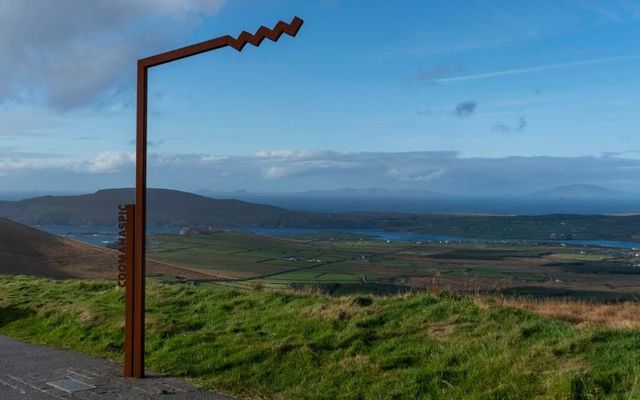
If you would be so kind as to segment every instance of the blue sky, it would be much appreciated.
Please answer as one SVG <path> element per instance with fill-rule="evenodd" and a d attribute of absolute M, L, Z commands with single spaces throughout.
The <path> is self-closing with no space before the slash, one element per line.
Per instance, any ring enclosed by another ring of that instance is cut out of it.
<path fill-rule="evenodd" d="M 19 3 L 0 0 L 0 69 L 6 72 L 0 80 L 0 184 L 3 190 L 88 191 L 106 187 L 133 185 L 132 159 L 135 113 L 133 83 L 136 58 L 208 38 L 250 30 L 298 15 L 306 21 L 297 38 L 283 37 L 279 43 L 266 42 L 259 48 L 248 46 L 242 53 L 226 49 L 154 69 L 150 76 L 151 185 L 185 189 L 289 191 L 350 186 L 429 189 L 453 193 L 468 190 L 490 193 L 520 193 L 564 184 L 589 183 L 640 192 L 640 107 L 640 1 L 369 1 L 141 0 L 137 2 L 93 2 L 29 0 Z"/>

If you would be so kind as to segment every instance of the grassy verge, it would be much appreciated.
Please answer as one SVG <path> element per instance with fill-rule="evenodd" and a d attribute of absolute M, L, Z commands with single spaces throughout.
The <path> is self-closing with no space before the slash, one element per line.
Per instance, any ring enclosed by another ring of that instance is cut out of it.
<path fill-rule="evenodd" d="M 148 288 L 148 365 L 152 370 L 191 378 L 200 386 L 246 398 L 283 399 L 428 399 L 640 398 L 640 334 L 637 330 L 594 326 L 583 327 L 543 317 L 487 300 L 418 294 L 381 298 L 354 296 L 332 298 L 320 295 L 267 292 L 243 293 L 186 286 L 151 283 Z M 73 349 L 121 360 L 123 293 L 110 282 L 88 281 L 54 281 L 22 277 L 0 277 L 0 333 L 32 342 Z"/>

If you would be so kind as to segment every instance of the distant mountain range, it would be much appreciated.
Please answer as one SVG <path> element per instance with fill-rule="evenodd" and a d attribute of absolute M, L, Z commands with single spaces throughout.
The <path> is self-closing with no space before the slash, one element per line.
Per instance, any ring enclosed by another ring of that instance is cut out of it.
<path fill-rule="evenodd" d="M 207 197 L 219 199 L 236 199 L 253 203 L 267 204 L 291 210 L 303 210 L 309 212 L 350 212 L 365 211 L 419 213 L 431 212 L 446 213 L 539 215 L 557 213 L 588 214 L 621 213 L 640 213 L 640 195 L 594 185 L 580 184 L 561 186 L 519 195 L 480 196 L 470 192 L 465 196 L 438 193 L 433 191 L 371 188 L 345 188 L 286 193 L 249 192 L 244 190 L 230 192 L 202 190 L 197 193 Z"/>
<path fill-rule="evenodd" d="M 432 213 L 407 213 L 383 211 L 333 212 L 294 211 L 279 207 L 230 199 L 213 199 L 186 192 L 162 189 L 150 189 L 148 195 L 148 221 L 150 225 L 224 228 L 229 227 L 286 227 L 335 229 L 352 228 L 409 231 L 429 234 L 494 239 L 577 239 L 640 240 L 640 215 L 623 216 L 593 215 L 521 215 L 517 216 L 436 214 Z M 0 202 L 0 216 L 31 225 L 115 225 L 117 221 L 117 205 L 132 202 L 134 195 L 133 189 L 110 189 L 99 191 L 93 194 L 76 196 L 49 196 L 23 200 Z M 443 203 L 450 203 L 446 198 Z"/>
<path fill-rule="evenodd" d="M 392 198 L 401 197 L 399 198 L 404 198 L 408 197 L 417 198 L 440 196 L 437 192 L 422 190 L 398 189 L 369 188 L 360 189 L 347 187 L 331 190 L 320 190 L 308 191 L 296 193 L 296 195 L 306 197 L 310 196 L 321 197 L 358 197 L 369 198 L 373 197 Z"/>
<path fill-rule="evenodd" d="M 241 190 L 226 192 L 223 191 L 219 192 L 203 189 L 196 193 L 207 197 L 218 198 L 236 198 L 241 199 L 246 198 L 273 197 L 318 198 L 359 198 L 363 199 L 380 198 L 416 198 L 437 197 L 442 195 L 432 191 L 422 190 L 398 189 L 370 188 L 356 188 L 347 187 L 338 189 L 324 190 L 316 190 L 287 193 L 257 193 Z"/>
<path fill-rule="evenodd" d="M 369 199 L 382 198 L 386 199 L 401 198 L 425 199 L 434 198 L 525 198 L 533 197 L 538 198 L 556 198 L 579 199 L 605 198 L 607 199 L 640 197 L 640 194 L 632 193 L 590 184 L 574 184 L 558 186 L 521 195 L 516 194 L 496 196 L 477 196 L 472 194 L 460 195 L 445 194 L 427 190 L 372 188 L 357 188 L 347 187 L 328 190 L 316 190 L 287 193 L 269 193 L 251 192 L 244 190 L 240 190 L 229 192 L 219 192 L 203 189 L 196 193 L 207 197 L 220 198 L 235 198 L 242 199 L 263 197 L 268 198 L 283 197 L 326 198 L 352 198 Z"/>
<path fill-rule="evenodd" d="M 624 199 L 636 197 L 640 199 L 640 194 L 633 193 L 617 190 L 595 185 L 585 184 L 577 184 L 573 185 L 560 186 L 532 193 L 531 196 L 541 198 L 556 198 L 579 199 L 609 199 L 624 198 Z"/>

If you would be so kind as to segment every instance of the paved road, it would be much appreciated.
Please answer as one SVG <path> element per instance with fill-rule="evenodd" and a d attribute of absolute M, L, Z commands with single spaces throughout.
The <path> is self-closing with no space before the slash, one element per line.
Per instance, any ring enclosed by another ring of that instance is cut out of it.
<path fill-rule="evenodd" d="M 141 399 L 232 400 L 230 398 L 206 392 L 198 392 L 192 384 L 180 379 L 156 375 L 142 380 L 121 378 L 122 368 L 119 364 L 70 351 L 57 350 L 35 345 L 27 344 L 0 335 L 0 400 L 31 400 L 72 399 L 100 400 L 105 399 Z M 84 385 L 84 391 L 65 391 L 60 388 L 73 390 Z"/>

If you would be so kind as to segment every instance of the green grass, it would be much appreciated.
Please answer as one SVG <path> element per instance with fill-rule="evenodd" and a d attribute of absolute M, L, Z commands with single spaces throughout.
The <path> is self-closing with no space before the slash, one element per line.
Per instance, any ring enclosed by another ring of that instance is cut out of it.
<path fill-rule="evenodd" d="M 147 292 L 148 314 L 147 359 L 149 368 L 159 372 L 188 377 L 200 386 L 245 398 L 283 399 L 573 399 L 640 399 L 640 332 L 633 330 L 616 330 L 605 328 L 581 328 L 490 303 L 482 307 L 472 298 L 412 294 L 392 297 L 349 296 L 334 298 L 320 295 L 285 292 L 242 292 L 149 282 Z M 118 360 L 122 360 L 122 291 L 112 282 L 80 281 L 58 281 L 21 277 L 0 277 L 0 333 L 32 342 L 73 349 Z"/>

